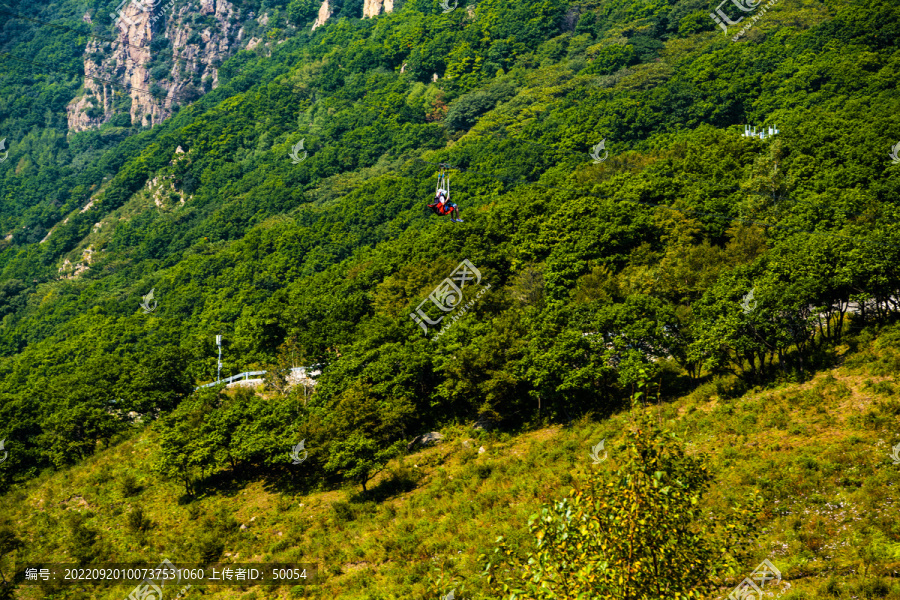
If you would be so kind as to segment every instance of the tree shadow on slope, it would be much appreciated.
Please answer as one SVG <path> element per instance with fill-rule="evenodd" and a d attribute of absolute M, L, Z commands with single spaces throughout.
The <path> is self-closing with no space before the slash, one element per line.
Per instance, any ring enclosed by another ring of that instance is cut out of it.
<path fill-rule="evenodd" d="M 399 495 L 410 492 L 417 488 L 418 483 L 422 476 L 411 469 L 405 468 L 401 468 L 392 472 L 377 484 L 366 491 L 361 491 L 353 494 L 349 499 L 349 503 L 356 503 L 373 502 L 380 503 Z"/>

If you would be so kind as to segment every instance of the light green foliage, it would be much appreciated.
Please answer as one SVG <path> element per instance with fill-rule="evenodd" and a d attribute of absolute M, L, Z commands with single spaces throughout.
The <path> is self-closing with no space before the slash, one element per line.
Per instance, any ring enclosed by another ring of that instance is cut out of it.
<path fill-rule="evenodd" d="M 327 461 L 324 466 L 325 472 L 338 473 L 361 485 L 364 492 L 369 480 L 384 469 L 390 459 L 398 455 L 405 445 L 402 436 L 411 415 L 411 406 L 402 402 L 380 402 L 369 386 L 355 383 L 341 394 L 328 421 L 331 440 Z"/>
<path fill-rule="evenodd" d="M 617 44 L 607 45 L 603 44 L 586 49 L 591 61 L 590 67 L 585 72 L 600 75 L 605 75 L 612 74 L 620 68 L 630 63 L 634 56 L 634 48 L 630 45 L 621 45 Z"/>
<path fill-rule="evenodd" d="M 515 87 L 508 82 L 501 82 L 485 89 L 472 92 L 462 96 L 452 103 L 446 118 L 447 125 L 454 129 L 469 129 L 482 114 L 494 108 L 497 104 L 515 94 Z"/>
<path fill-rule="evenodd" d="M 581 489 L 573 489 L 567 498 L 544 506 L 529 522 L 535 548 L 522 555 L 502 540 L 486 570 L 507 599 L 530 598 L 569 600 L 627 598 L 643 600 L 654 598 L 704 598 L 713 587 L 711 573 L 738 566 L 747 555 L 744 545 L 759 520 L 760 498 L 755 496 L 748 505 L 733 509 L 732 514 L 715 514 L 703 502 L 713 478 L 702 458 L 685 455 L 684 443 L 677 435 L 657 427 L 651 414 L 640 407 L 646 396 L 644 390 L 635 393 L 633 410 L 640 413 L 622 442 L 609 450 L 619 465 L 613 473 L 596 467 Z M 645 389 L 646 379 L 640 380 L 638 390 Z M 507 566 L 514 575 L 504 577 Z"/>

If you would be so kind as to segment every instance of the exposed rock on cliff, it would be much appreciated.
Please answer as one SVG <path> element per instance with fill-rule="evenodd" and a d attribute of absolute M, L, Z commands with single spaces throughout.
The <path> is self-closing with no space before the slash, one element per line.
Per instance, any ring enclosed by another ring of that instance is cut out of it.
<path fill-rule="evenodd" d="M 149 126 L 160 122 L 172 114 L 174 106 L 190 102 L 218 84 L 217 66 L 236 49 L 240 36 L 236 28 L 236 10 L 228 0 L 201 0 L 199 12 L 194 5 L 185 5 L 176 10 L 170 4 L 159 4 L 146 11 L 136 2 L 129 3 L 119 12 L 116 24 L 118 31 L 117 42 L 90 41 L 86 47 L 84 63 L 86 76 L 83 95 L 74 99 L 67 108 L 69 129 L 73 131 L 82 131 L 109 121 L 117 114 L 128 112 L 133 123 Z"/>
<path fill-rule="evenodd" d="M 393 12 L 393 0 L 364 0 L 363 13 L 363 17 L 366 18 L 373 17 L 381 14 L 383 8 L 385 13 Z"/>
<path fill-rule="evenodd" d="M 364 0 L 363 11 L 362 17 L 367 18 L 374 17 L 380 14 L 393 12 L 394 4 L 394 0 Z M 334 11 L 333 7 L 328 0 L 323 0 L 319 10 L 318 15 L 312 27 L 313 30 L 322 25 L 331 17 Z"/>
<path fill-rule="evenodd" d="M 92 245 L 86 248 L 82 253 L 80 261 L 73 264 L 67 257 L 58 271 L 61 279 L 74 279 L 89 269 L 93 259 L 93 255 L 95 251 Z"/>
<path fill-rule="evenodd" d="M 241 12 L 228 0 L 200 0 L 199 5 L 190 3 L 174 8 L 175 0 L 144 0 L 143 4 L 136 1 L 129 2 L 116 13 L 117 38 L 115 42 L 92 40 L 86 46 L 84 59 L 85 77 L 83 92 L 66 106 L 69 131 L 78 132 L 97 127 L 120 115 L 129 114 L 131 124 L 152 126 L 171 116 L 178 106 L 191 102 L 218 85 L 218 66 L 242 47 L 253 49 L 264 43 L 265 36 L 255 35 L 256 27 L 246 33 L 239 23 L 246 18 L 254 19 L 253 11 L 241 18 Z M 364 0 L 363 17 L 372 17 L 393 11 L 394 0 Z M 334 9 L 329 0 L 323 0 L 312 29 L 319 27 L 332 16 Z M 271 16 L 265 13 L 256 18 L 258 25 L 265 28 Z M 128 125 L 129 120 L 119 116 L 116 125 Z M 87 12 L 82 19 L 90 24 L 92 16 Z"/>
<path fill-rule="evenodd" d="M 169 163 L 169 167 L 161 169 L 155 177 L 147 181 L 146 187 L 157 209 L 170 210 L 184 205 L 194 197 L 184 190 L 184 183 L 171 168 L 183 161 L 190 160 L 183 148 L 179 145 L 176 149 L 173 159 Z"/>
<path fill-rule="evenodd" d="M 333 11 L 330 6 L 328 0 L 324 0 L 320 8 L 316 19 L 311 29 L 314 30 L 318 27 L 324 24 L 327 20 L 332 15 Z"/>

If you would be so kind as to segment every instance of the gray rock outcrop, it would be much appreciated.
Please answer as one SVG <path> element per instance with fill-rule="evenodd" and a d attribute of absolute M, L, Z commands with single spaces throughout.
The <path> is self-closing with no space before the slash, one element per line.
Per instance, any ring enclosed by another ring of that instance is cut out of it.
<path fill-rule="evenodd" d="M 428 433 L 418 436 L 407 445 L 407 449 L 410 450 L 417 446 L 428 446 L 442 441 L 444 437 L 440 432 L 429 432 Z"/>

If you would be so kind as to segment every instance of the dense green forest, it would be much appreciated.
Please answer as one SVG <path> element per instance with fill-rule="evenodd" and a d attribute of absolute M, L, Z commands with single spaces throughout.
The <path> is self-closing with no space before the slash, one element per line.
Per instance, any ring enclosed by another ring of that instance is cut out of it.
<path fill-rule="evenodd" d="M 148 426 L 160 439 L 154 472 L 182 483 L 189 498 L 218 476 L 312 490 L 351 480 L 362 486 L 417 435 L 445 425 L 481 421 L 510 431 L 622 409 L 645 377 L 669 397 L 713 380 L 735 396 L 755 386 L 806 379 L 836 359 L 834 349 L 849 332 L 893 320 L 900 309 L 900 165 L 888 155 L 899 139 L 900 7 L 885 0 L 786 0 L 771 9 L 736 43 L 711 19 L 707 0 L 486 0 L 445 13 L 438 2 L 410 0 L 375 18 L 359 19 L 362 3 L 344 2 L 325 26 L 310 30 L 316 7 L 300 0 L 234 1 L 240 15 L 269 13 L 264 44 L 238 53 L 220 66 L 218 86 L 153 129 L 138 127 L 124 113 L 93 131 L 68 132 L 65 108 L 83 84 L 83 50 L 91 36 L 113 37 L 113 1 L 54 1 L 0 5 L 0 132 L 9 153 L 0 170 L 0 431 L 10 457 L 0 465 L 0 491 L 12 489 L 48 470 L 64 469 Z M 311 396 L 303 388 L 272 396 L 193 389 L 216 379 L 216 335 L 223 335 L 223 374 L 317 364 L 323 369 Z M 431 321 L 446 313 L 445 322 L 426 331 L 411 316 L 465 259 L 481 274 L 462 289 L 466 311 L 422 310 Z M 427 210 L 443 162 L 464 223 L 451 223 Z M 303 439 L 309 452 L 302 481 L 291 476 L 289 449 Z M 744 125 L 777 126 L 780 133 L 765 139 L 743 137 Z M 158 306 L 149 314 L 140 303 L 152 289 Z M 294 162 L 289 153 L 303 139 L 306 159 Z M 602 141 L 609 158 L 591 158 Z"/>
<path fill-rule="evenodd" d="M 188 397 L 194 385 L 215 379 L 215 334 L 223 334 L 225 374 L 276 364 L 283 353 L 326 366 L 312 401 L 288 418 L 269 402 L 254 407 L 260 419 L 281 415 L 265 440 L 217 440 L 236 453 L 234 466 L 265 465 L 276 475 L 286 446 L 305 435 L 325 474 L 340 476 L 354 458 L 336 459 L 334 452 L 389 447 L 443 421 L 486 419 L 510 426 L 610 409 L 627 394 L 641 366 L 677 389 L 709 374 L 739 373 L 743 382 L 802 377 L 843 333 L 848 301 L 878 300 L 852 322 L 891 318 L 898 292 L 897 172 L 888 154 L 900 133 L 895 88 L 897 8 L 877 1 L 811 3 L 774 9 L 737 44 L 721 34 L 699 2 L 658 2 L 568 6 L 561 2 L 487 3 L 447 13 L 416 2 L 374 19 L 339 18 L 312 33 L 303 28 L 267 53 L 243 51 L 222 66 L 222 85 L 163 124 L 145 132 L 108 123 L 96 131 L 65 135 L 64 106 L 78 82 L 78 46 L 93 32 L 72 27 L 50 43 L 43 22 L 7 19 L 3 48 L 57 66 L 52 72 L 6 59 L 0 115 L 10 154 L 0 168 L 5 243 L 0 286 L 3 436 L 16 454 L 0 469 L 3 485 L 80 460 L 129 429 L 126 413 L 217 416 L 215 397 Z M 465 258 L 478 268 L 491 290 L 435 344 L 408 315 Z M 447 223 L 425 210 L 441 162 L 451 164 L 452 195 L 466 223 Z M 741 123 L 778 124 L 780 134 L 764 140 L 742 137 Z M 62 260 L 78 261 L 90 245 L 90 268 L 76 277 L 60 277 Z M 51 22 L 81 11 L 65 3 L 48 5 L 34 16 Z M 171 181 L 170 193 L 154 206 L 148 186 L 150 180 Z M 598 163 L 588 152 L 603 139 L 612 158 Z M 308 158 L 295 165 L 289 149 L 303 138 Z M 147 315 L 139 302 L 153 288 L 159 308 Z M 222 467 L 221 453 L 212 452 L 201 467 Z M 742 299 L 753 289 L 755 310 L 742 310 Z M 357 448 L 343 443 L 350 430 Z"/>

